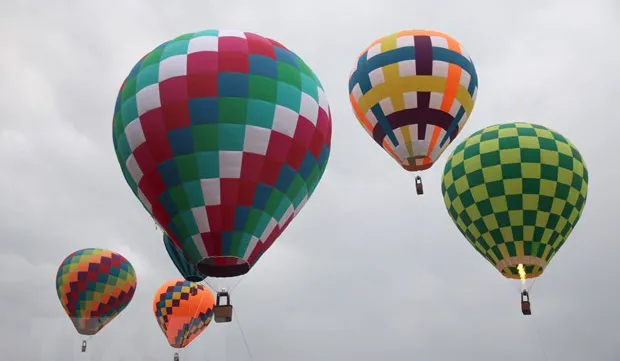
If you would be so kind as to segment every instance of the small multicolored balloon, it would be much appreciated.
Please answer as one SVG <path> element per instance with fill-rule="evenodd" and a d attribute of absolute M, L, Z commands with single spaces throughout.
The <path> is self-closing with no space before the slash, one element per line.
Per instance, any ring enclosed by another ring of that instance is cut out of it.
<path fill-rule="evenodd" d="M 80 335 L 94 335 L 123 311 L 131 301 L 134 295 L 137 284 L 136 274 L 131 264 L 122 255 L 105 249 L 87 248 L 75 252 L 66 257 L 57 271 L 56 282 L 57 294 L 62 306 Z"/>

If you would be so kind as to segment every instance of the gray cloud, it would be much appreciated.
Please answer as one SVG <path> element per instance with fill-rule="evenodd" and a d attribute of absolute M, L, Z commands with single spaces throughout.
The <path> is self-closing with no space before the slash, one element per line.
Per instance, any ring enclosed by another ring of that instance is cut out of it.
<path fill-rule="evenodd" d="M 614 205 L 620 202 L 614 158 L 620 151 L 615 103 L 620 86 L 619 51 L 614 42 L 620 33 L 617 1 L 450 1 L 421 2 L 331 1 L 301 2 L 279 1 L 176 2 L 154 1 L 92 2 L 24 0 L 0 3 L 0 79 L 0 226 L 4 246 L 0 252 L 0 280 L 1 298 L 0 347 L 7 359 L 30 361 L 82 360 L 129 361 L 169 360 L 173 356 L 152 315 L 152 296 L 160 283 L 178 276 L 161 243 L 161 236 L 125 183 L 112 150 L 111 125 L 115 96 L 124 77 L 139 58 L 155 46 L 179 34 L 207 28 L 244 29 L 277 39 L 304 58 L 323 81 L 332 108 L 334 125 L 332 156 L 323 180 L 300 215 L 234 292 L 234 304 L 255 360 L 374 360 L 378 359 L 463 360 L 515 360 L 617 361 L 620 357 L 617 302 L 620 292 L 615 270 L 619 250 Z M 519 313 L 517 285 L 503 278 L 470 247 L 449 218 L 443 206 L 439 181 L 442 167 L 454 144 L 424 176 L 427 195 L 414 196 L 411 175 L 405 173 L 369 138 L 354 118 L 347 99 L 347 76 L 358 52 L 378 36 L 406 28 L 432 28 L 450 33 L 462 42 L 475 62 L 480 78 L 480 91 L 474 114 L 456 142 L 484 126 L 511 121 L 528 121 L 543 124 L 567 136 L 582 152 L 591 173 L 588 203 L 583 216 L 568 242 L 535 286 L 532 295 L 534 318 L 525 318 Z M 118 250 L 132 262 L 138 273 L 138 291 L 129 307 L 91 341 L 87 356 L 79 354 L 80 339 L 59 305 L 54 288 L 54 275 L 61 260 L 73 250 L 94 246 Z M 238 325 L 213 324 L 183 352 L 182 360 L 248 360 Z"/>

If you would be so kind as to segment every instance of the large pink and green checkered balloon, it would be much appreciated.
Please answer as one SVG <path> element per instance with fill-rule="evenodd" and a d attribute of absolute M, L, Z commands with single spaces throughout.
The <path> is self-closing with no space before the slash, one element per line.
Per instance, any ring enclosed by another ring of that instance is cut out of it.
<path fill-rule="evenodd" d="M 276 41 L 252 33 L 237 31 L 207 30 L 183 35 L 162 44 L 143 57 L 133 68 L 121 86 L 116 103 L 113 124 L 113 137 L 116 154 L 126 181 L 144 206 L 189 261 L 208 277 L 231 277 L 247 273 L 300 211 L 315 189 L 323 174 L 329 158 L 332 127 L 330 109 L 320 81 L 308 66 L 295 54 Z"/>

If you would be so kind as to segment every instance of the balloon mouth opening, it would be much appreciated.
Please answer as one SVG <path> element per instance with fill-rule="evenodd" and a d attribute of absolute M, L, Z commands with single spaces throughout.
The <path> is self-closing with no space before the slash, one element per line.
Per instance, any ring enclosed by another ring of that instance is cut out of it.
<path fill-rule="evenodd" d="M 418 171 L 425 170 L 429 168 L 433 165 L 432 159 L 427 156 L 415 156 L 411 157 L 407 157 L 403 163 L 401 164 L 404 169 L 408 171 Z M 417 164 L 420 162 L 416 162 L 416 160 L 422 160 L 421 164 Z"/>
<path fill-rule="evenodd" d="M 80 335 L 87 336 L 92 336 L 98 333 L 101 327 L 100 326 L 101 322 L 99 318 L 92 318 L 88 317 L 84 318 L 78 317 L 70 317 L 76 329 Z"/>
<path fill-rule="evenodd" d="M 92 336 L 96 334 L 97 334 L 98 330 L 96 329 L 80 329 L 79 332 L 80 335 L 87 336 Z"/>
<path fill-rule="evenodd" d="M 222 256 L 218 257 L 209 257 L 204 259 L 197 264 L 196 267 L 200 273 L 207 277 L 234 277 L 244 275 L 250 270 L 250 266 L 248 262 L 242 258 L 231 256 Z"/>
<path fill-rule="evenodd" d="M 523 265 L 525 272 L 525 279 L 530 279 L 538 277 L 543 273 L 547 263 L 544 259 L 534 256 L 515 256 L 503 260 L 497 263 L 496 267 L 505 278 L 520 280 L 521 278 L 518 267 L 519 264 Z"/>

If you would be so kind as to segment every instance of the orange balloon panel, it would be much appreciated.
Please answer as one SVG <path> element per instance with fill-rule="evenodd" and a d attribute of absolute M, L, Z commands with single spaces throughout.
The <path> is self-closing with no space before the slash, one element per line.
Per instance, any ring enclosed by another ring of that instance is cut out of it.
<path fill-rule="evenodd" d="M 182 348 L 186 346 L 196 338 L 210 323 L 213 315 L 214 299 L 213 295 L 207 288 L 200 284 L 183 280 L 172 280 L 162 285 L 155 294 L 153 302 L 153 310 L 157 321 L 168 341 L 171 346 L 175 348 Z"/>

